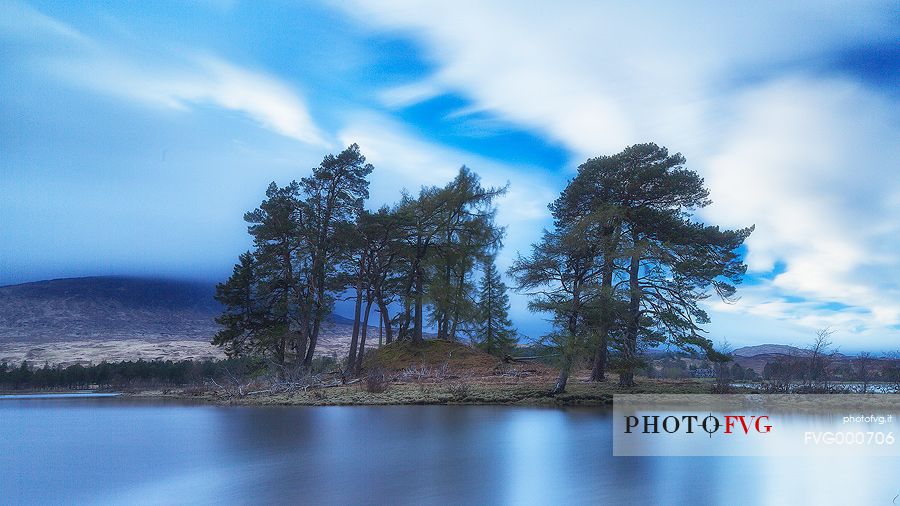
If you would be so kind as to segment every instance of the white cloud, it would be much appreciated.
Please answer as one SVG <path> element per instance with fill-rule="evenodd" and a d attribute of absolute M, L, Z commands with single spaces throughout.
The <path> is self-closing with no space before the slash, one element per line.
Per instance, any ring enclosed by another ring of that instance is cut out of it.
<path fill-rule="evenodd" d="M 115 95 L 175 109 L 187 110 L 192 106 L 208 104 L 243 113 L 263 127 L 281 135 L 314 145 L 328 145 L 309 114 L 304 100 L 289 85 L 265 73 L 246 69 L 214 56 L 205 55 L 188 58 L 182 65 L 156 67 L 133 62 L 107 54 L 75 60 L 70 59 L 50 61 L 49 68 L 54 72 L 73 82 Z"/>
<path fill-rule="evenodd" d="M 768 295 L 748 298 L 736 308 L 769 319 L 785 319 L 802 326 L 839 326 L 851 334 L 897 336 L 900 323 L 900 215 L 897 205 L 900 181 L 897 177 L 898 141 L 895 100 L 845 78 L 821 77 L 822 66 L 836 50 L 888 43 L 896 38 L 889 2 L 794 2 L 735 4 L 632 2 L 624 3 L 576 2 L 548 5 L 539 3 L 435 2 L 423 7 L 420 2 L 398 1 L 342 4 L 343 9 L 374 26 L 415 37 L 437 69 L 422 85 L 430 92 L 417 94 L 417 82 L 385 93 L 405 98 L 393 102 L 400 106 L 435 93 L 434 87 L 471 98 L 473 110 L 485 111 L 547 135 L 569 147 L 576 163 L 588 156 L 614 152 L 631 143 L 652 140 L 686 154 L 690 165 L 706 177 L 716 204 L 703 215 L 728 226 L 758 225 L 748 244 L 750 270 L 762 274 L 781 264 L 785 271 L 758 289 Z M 829 309 L 834 302 L 850 306 L 838 311 Z M 819 75 L 802 72 L 812 67 Z"/>
<path fill-rule="evenodd" d="M 211 105 L 244 114 L 263 127 L 276 133 L 311 145 L 328 146 L 310 114 L 305 101 L 292 86 L 265 72 L 244 68 L 217 56 L 188 51 L 168 52 L 159 47 L 160 54 L 152 55 L 136 50 L 131 51 L 112 42 L 96 40 L 68 25 L 22 4 L 13 3 L 0 6 L 0 35 L 40 46 L 43 50 L 35 51 L 32 63 L 48 74 L 57 76 L 69 82 L 123 98 L 185 111 L 197 105 Z"/>
<path fill-rule="evenodd" d="M 383 90 L 379 95 L 380 101 L 385 105 L 392 108 L 397 108 L 415 104 L 442 94 L 441 87 L 429 82 L 425 81 L 423 82 L 415 82 Z"/>
<path fill-rule="evenodd" d="M 785 270 L 774 278 L 770 288 L 820 303 L 835 302 L 866 311 L 864 315 L 855 315 L 853 330 L 860 332 L 900 324 L 900 262 L 896 230 L 900 223 L 900 215 L 890 201 L 900 185 L 896 173 L 896 162 L 900 157 L 890 101 L 848 81 L 791 78 L 772 82 L 736 96 L 733 110 L 734 126 L 727 130 L 717 150 L 705 162 L 707 181 L 717 202 L 706 214 L 732 227 L 755 221 L 757 229 L 748 241 L 748 264 L 753 271 L 772 271 L 777 261 L 785 264 Z M 799 304 L 786 304 L 780 314 L 789 318 L 791 311 L 802 311 Z M 828 323 L 812 316 L 805 319 L 810 326 Z M 836 311 L 830 318 L 850 326 Z"/>
<path fill-rule="evenodd" d="M 368 24 L 413 34 L 423 42 L 426 54 L 440 66 L 425 82 L 448 90 L 464 92 L 481 108 L 544 132 L 570 146 L 579 158 L 611 150 L 652 137 L 666 143 L 682 146 L 703 140 L 692 138 L 712 120 L 711 102 L 722 85 L 742 72 L 763 66 L 787 64 L 815 55 L 865 30 L 887 41 L 888 20 L 879 18 L 878 2 L 861 2 L 839 16 L 828 15 L 840 4 L 773 2 L 748 6 L 645 2 L 618 4 L 591 2 L 565 2 L 549 7 L 539 2 L 432 2 L 425 6 L 420 2 L 399 0 L 382 2 L 346 2 L 339 5 Z"/>
<path fill-rule="evenodd" d="M 60 39 L 67 39 L 73 42 L 84 44 L 88 43 L 89 39 L 76 30 L 61 22 L 36 10 L 25 4 L 13 1 L 0 3 L 0 37 L 9 36 L 34 42 L 40 38 L 48 36 Z"/>
<path fill-rule="evenodd" d="M 812 340 L 816 330 L 830 328 L 837 331 L 833 336 L 834 343 L 842 349 L 856 351 L 865 349 L 892 348 L 896 344 L 885 339 L 891 334 L 886 334 L 884 328 L 872 326 L 872 316 L 867 308 L 856 306 L 844 306 L 830 302 L 799 298 L 769 281 L 764 281 L 760 284 L 740 289 L 741 297 L 736 303 L 728 304 L 713 299 L 706 307 L 714 315 L 710 329 L 712 336 L 726 336 L 729 341 L 738 346 L 758 344 L 765 342 L 776 342 L 798 346 L 805 346 Z"/>

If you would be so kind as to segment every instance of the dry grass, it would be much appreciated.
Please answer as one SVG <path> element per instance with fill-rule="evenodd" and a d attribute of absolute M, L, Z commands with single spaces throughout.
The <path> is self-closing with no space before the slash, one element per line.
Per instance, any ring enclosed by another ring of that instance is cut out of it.
<path fill-rule="evenodd" d="M 711 393 L 711 380 L 666 380 L 638 378 L 636 387 L 624 389 L 618 387 L 616 375 L 609 375 L 607 382 L 595 383 L 587 381 L 589 370 L 576 371 L 570 378 L 566 393 L 557 395 L 549 394 L 557 375 L 557 370 L 541 363 L 506 363 L 496 357 L 460 343 L 448 341 L 429 340 L 419 346 L 408 342 L 399 342 L 371 351 L 366 360 L 362 379 L 346 385 L 341 384 L 340 375 L 324 373 L 317 378 L 318 386 L 313 385 L 308 388 L 274 388 L 270 385 L 245 385 L 243 395 L 234 395 L 226 390 L 212 386 L 158 391 L 138 391 L 128 393 L 133 396 L 182 398 L 219 404 L 264 405 L 391 405 L 414 404 L 499 404 L 561 406 L 584 405 L 600 406 L 612 404 L 612 395 L 622 393 Z"/>
<path fill-rule="evenodd" d="M 408 341 L 395 342 L 377 349 L 367 357 L 366 367 L 379 366 L 386 370 L 397 372 L 412 367 L 417 367 L 432 369 L 438 369 L 446 364 L 450 367 L 474 372 L 491 370 L 499 362 L 497 358 L 474 348 L 461 343 L 443 340 L 428 340 L 418 345 Z"/>
<path fill-rule="evenodd" d="M 414 344 L 408 341 L 396 342 L 373 351 L 365 360 L 365 368 L 382 368 L 390 378 L 399 382 L 431 382 L 464 381 L 497 384 L 516 384 L 529 383 L 542 384 L 553 380 L 557 370 L 540 363 L 505 363 L 497 357 L 462 343 L 443 340 L 428 340 L 421 344 Z"/>
<path fill-rule="evenodd" d="M 193 340 L 160 340 L 124 339 L 122 340 L 83 340 L 39 343 L 29 342 L 14 342 L 0 343 L 0 363 L 19 364 L 25 359 L 31 364 L 40 365 L 47 363 L 52 365 L 97 364 L 103 361 L 112 362 L 143 360 L 147 361 L 158 360 L 212 360 L 226 358 L 221 349 L 205 341 Z"/>
<path fill-rule="evenodd" d="M 205 400 L 217 403 L 248 405 L 402 405 L 437 404 L 516 405 L 559 406 L 606 406 L 611 405 L 614 394 L 627 393 L 708 393 L 711 385 L 700 382 L 671 382 L 649 379 L 639 379 L 635 388 L 622 390 L 612 381 L 601 383 L 592 383 L 577 381 L 570 383 L 566 393 L 557 395 L 550 394 L 551 381 L 545 384 L 528 383 L 524 384 L 509 384 L 478 381 L 450 381 L 442 383 L 426 382 L 393 382 L 384 392 L 370 393 L 364 383 L 317 390 L 238 398 L 219 398 L 212 394 L 206 396 Z"/>
<path fill-rule="evenodd" d="M 430 340 L 418 346 L 408 342 L 394 343 L 373 351 L 366 359 L 363 380 L 353 384 L 237 397 L 211 391 L 199 398 L 212 403 L 251 405 L 393 405 L 416 404 L 492 404 L 566 406 L 610 406 L 614 394 L 629 393 L 710 393 L 713 383 L 709 380 L 669 380 L 638 378 L 636 386 L 624 389 L 619 387 L 616 376 L 610 374 L 606 382 L 588 382 L 589 370 L 580 370 L 571 375 L 566 393 L 555 395 L 549 393 L 558 375 L 554 368 L 538 363 L 503 363 L 500 359 L 463 344 L 447 341 Z M 171 392 L 169 396 L 178 397 L 178 392 Z"/>

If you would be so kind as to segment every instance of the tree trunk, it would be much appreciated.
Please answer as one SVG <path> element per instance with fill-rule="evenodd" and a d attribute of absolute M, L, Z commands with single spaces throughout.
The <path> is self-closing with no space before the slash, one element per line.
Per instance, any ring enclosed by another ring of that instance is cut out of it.
<path fill-rule="evenodd" d="M 321 325 L 321 317 L 319 309 L 319 304 L 315 302 L 313 309 L 314 312 L 312 325 L 312 331 L 309 337 L 309 345 L 304 362 L 304 367 L 309 367 L 311 364 L 317 344 L 318 335 Z"/>
<path fill-rule="evenodd" d="M 423 304 L 424 300 L 423 275 L 421 268 L 417 261 L 415 268 L 415 297 L 414 320 L 413 342 L 417 344 L 421 344 L 424 342 L 423 333 Z"/>
<path fill-rule="evenodd" d="M 276 347 L 276 361 L 278 366 L 279 366 L 276 372 L 276 376 L 280 379 L 284 377 L 284 370 L 286 363 L 286 344 L 289 337 L 289 330 L 285 328 L 284 332 L 280 334 Z"/>
<path fill-rule="evenodd" d="M 321 316 L 315 316 L 313 323 L 313 330 L 309 340 L 309 346 L 306 357 L 304 361 L 304 367 L 310 367 L 317 343 L 317 340 L 321 325 Z"/>
<path fill-rule="evenodd" d="M 489 273 L 484 273 L 486 281 L 485 283 L 486 289 L 485 291 L 487 299 L 487 312 L 483 315 L 485 319 L 484 323 L 485 327 L 485 334 L 483 338 L 484 347 L 491 352 L 495 351 L 494 338 L 494 327 L 493 323 L 494 317 L 494 298 L 493 300 L 494 287 L 493 280 Z"/>
<path fill-rule="evenodd" d="M 612 289 L 613 271 L 613 260 L 610 255 L 605 255 L 601 276 L 601 320 L 598 333 L 598 340 L 594 358 L 590 380 L 596 382 L 605 381 L 605 373 L 608 351 L 608 342 L 609 332 L 612 326 L 613 313 L 612 309 L 613 299 Z"/>
<path fill-rule="evenodd" d="M 607 334 L 602 331 L 598 335 L 597 350 L 596 348 L 591 372 L 590 381 L 597 382 L 601 382 L 605 381 L 605 374 L 607 358 Z"/>
<path fill-rule="evenodd" d="M 355 373 L 355 367 L 357 355 L 357 349 L 360 327 L 361 312 L 363 295 L 363 275 L 365 264 L 365 253 L 360 258 L 359 270 L 358 275 L 356 291 L 356 299 L 354 315 L 354 319 L 348 360 L 345 371 L 348 374 Z"/>
<path fill-rule="evenodd" d="M 316 278 L 314 274 L 310 274 L 307 285 L 307 295 L 308 299 L 307 303 L 303 309 L 303 325 L 307 334 L 306 337 L 307 344 L 304 350 L 305 354 L 303 361 L 304 368 L 309 368 L 314 350 L 316 345 L 317 332 L 314 328 L 315 324 L 315 317 L 310 318 L 315 310 L 316 304 L 315 298 L 316 296 Z"/>
<path fill-rule="evenodd" d="M 565 343 L 563 350 L 563 361 L 560 368 L 559 376 L 552 392 L 555 394 L 564 393 L 574 358 L 573 354 L 575 353 L 578 328 L 577 327 L 580 308 L 580 293 L 581 285 L 576 280 L 573 284 L 572 294 L 573 293 L 572 307 L 567 327 L 568 334 L 566 338 L 569 342 Z"/>
<path fill-rule="evenodd" d="M 463 266 L 459 266 L 462 273 L 458 278 L 456 301 L 452 317 L 452 321 L 449 332 L 450 340 L 455 341 L 457 340 L 456 332 L 459 321 L 461 317 L 461 310 L 465 294 L 464 290 L 465 286 L 464 284 L 465 280 L 465 271 Z"/>
<path fill-rule="evenodd" d="M 383 321 L 383 326 L 385 334 L 385 343 L 388 344 L 392 343 L 393 339 L 393 333 L 387 305 L 384 301 L 383 297 L 379 293 L 378 300 L 378 304 L 380 312 L 381 317 Z"/>
<path fill-rule="evenodd" d="M 303 302 L 300 307 L 300 327 L 301 325 L 299 340 L 296 351 L 297 355 L 297 360 L 301 365 L 305 365 L 305 358 L 309 343 L 310 330 L 309 325 L 309 307 L 307 307 L 308 300 Z"/>
<path fill-rule="evenodd" d="M 629 387 L 634 386 L 634 362 L 636 357 L 637 339 L 639 330 L 641 291 L 639 280 L 641 254 L 639 250 L 639 237 L 637 232 L 632 232 L 632 245 L 633 249 L 629 269 L 629 287 L 630 291 L 629 312 L 623 354 L 625 369 L 620 375 L 620 386 Z"/>
<path fill-rule="evenodd" d="M 410 325 L 412 321 L 413 293 L 415 285 L 416 269 L 415 262 L 411 267 L 406 284 L 403 297 L 401 302 L 403 307 L 402 311 L 398 316 L 398 331 L 397 340 L 407 340 L 411 339 L 410 330 Z"/>
<path fill-rule="evenodd" d="M 412 312 L 411 300 L 412 296 L 411 293 L 403 299 L 403 307 L 402 311 L 399 315 L 398 324 L 398 331 L 397 340 L 407 340 L 411 339 L 409 328 L 410 323 L 412 320 L 411 316 Z"/>
<path fill-rule="evenodd" d="M 326 292 L 325 279 L 325 270 L 320 259 L 318 271 L 316 275 L 316 296 L 313 308 L 314 312 L 313 317 L 313 332 L 310 338 L 310 345 L 306 357 L 303 364 L 308 367 L 310 365 L 314 355 L 323 316 L 322 311 L 324 304 Z M 324 249 L 322 254 L 324 257 Z"/>
<path fill-rule="evenodd" d="M 437 339 L 447 339 L 446 326 L 447 321 L 446 317 L 446 313 L 442 312 L 438 312 L 438 313 L 435 317 L 437 325 Z"/>
<path fill-rule="evenodd" d="M 437 339 L 442 340 L 448 339 L 449 319 L 449 311 L 452 301 L 445 298 L 445 303 L 443 304 L 434 303 L 434 314 L 437 325 Z M 449 262 L 445 260 L 444 278 L 446 290 L 449 290 L 450 286 L 451 270 Z"/>
<path fill-rule="evenodd" d="M 372 295 L 367 293 L 365 312 L 363 318 L 360 342 L 354 369 L 354 374 L 359 375 L 362 365 L 365 353 L 365 348 L 370 311 L 374 301 Z"/>
<path fill-rule="evenodd" d="M 295 333 L 295 338 L 297 342 L 295 349 L 295 353 L 296 357 L 297 365 L 302 365 L 305 358 L 305 353 L 307 349 L 308 343 L 308 339 L 307 334 L 305 328 L 300 331 Z"/>
<path fill-rule="evenodd" d="M 570 373 L 571 365 L 571 357 L 565 357 L 562 366 L 561 366 L 558 378 L 552 391 L 553 394 L 560 394 L 565 392 L 566 387 L 568 378 Z"/>

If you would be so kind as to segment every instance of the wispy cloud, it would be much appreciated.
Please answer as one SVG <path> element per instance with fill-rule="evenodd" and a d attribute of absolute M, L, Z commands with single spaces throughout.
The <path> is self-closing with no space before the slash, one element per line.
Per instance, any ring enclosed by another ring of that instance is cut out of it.
<path fill-rule="evenodd" d="M 415 82 L 385 93 L 398 107 L 438 92 L 462 94 L 474 102 L 472 107 L 535 130 L 570 147 L 574 164 L 586 157 L 618 151 L 627 144 L 652 140 L 685 153 L 690 164 L 707 178 L 716 204 L 704 215 L 728 226 L 758 225 L 748 244 L 751 271 L 768 275 L 778 261 L 785 269 L 734 309 L 809 326 L 838 325 L 855 334 L 878 332 L 896 336 L 900 317 L 900 215 L 897 204 L 900 182 L 896 177 L 898 134 L 896 101 L 843 69 L 823 69 L 821 62 L 841 51 L 896 41 L 897 28 L 890 20 L 890 2 L 836 3 L 779 2 L 739 5 L 574 2 L 554 5 L 551 13 L 542 3 L 421 3 L 398 0 L 389 2 L 342 4 L 346 11 L 393 33 L 406 33 L 417 39 L 437 70 L 418 87 Z M 842 311 L 829 310 L 830 304 L 842 304 Z M 797 298 L 812 301 L 806 305 L 793 302 Z"/>
<path fill-rule="evenodd" d="M 314 145 L 326 145 L 323 135 L 314 123 L 302 98 L 291 87 L 270 75 L 240 67 L 216 56 L 196 55 L 187 59 L 177 67 L 151 67 L 104 55 L 75 60 L 70 59 L 50 61 L 48 70 L 72 82 L 114 95 L 174 109 L 187 110 L 196 105 L 211 105 L 245 114 L 261 126 L 281 135 Z"/>
<path fill-rule="evenodd" d="M 14 1 L 0 3 L 0 37 L 27 39 L 33 41 L 39 41 L 48 37 L 59 39 L 67 39 L 82 44 L 88 44 L 90 39 L 68 25 L 42 13 L 25 4 Z"/>
<path fill-rule="evenodd" d="M 829 319 L 847 324 L 841 313 L 852 313 L 855 332 L 881 330 L 900 323 L 900 240 L 900 214 L 893 200 L 900 186 L 896 176 L 896 162 L 900 157 L 892 101 L 847 80 L 812 80 L 808 78 L 786 78 L 753 89 L 736 97 L 733 126 L 727 129 L 722 143 L 705 163 L 708 182 L 717 201 L 708 214 L 730 225 L 754 221 L 758 228 L 748 241 L 750 269 L 759 272 L 771 272 L 779 261 L 787 267 L 774 277 L 769 289 L 812 299 L 812 305 L 786 304 L 780 314 L 790 319 L 790 311 L 797 311 L 811 325 L 821 325 Z M 853 311 L 819 311 L 821 317 L 814 316 L 817 306 L 828 303 L 841 303 Z"/>
<path fill-rule="evenodd" d="M 434 97 L 442 93 L 442 88 L 428 81 L 415 82 L 382 90 L 379 94 L 380 101 L 385 105 L 392 108 L 397 108 L 412 105 Z"/>
<path fill-rule="evenodd" d="M 189 110 L 196 106 L 209 105 L 244 114 L 261 126 L 278 134 L 306 143 L 323 146 L 327 145 L 322 133 L 313 120 L 304 99 L 293 86 L 263 71 L 246 68 L 215 55 L 196 50 L 168 51 L 160 47 L 161 55 L 149 57 L 142 51 L 132 50 L 117 41 L 97 40 L 64 23 L 23 5 L 14 3 L 2 8 L 15 16 L 16 22 L 5 21 L 0 26 L 3 35 L 44 44 L 44 51 L 35 52 L 31 63 L 50 75 L 96 91 L 147 104 L 181 110 Z M 52 43 L 54 38 L 67 43 L 63 45 Z"/>
<path fill-rule="evenodd" d="M 567 2 L 548 7 L 538 2 L 422 2 L 397 0 L 378 2 L 343 2 L 338 5 L 367 24 L 417 37 L 427 55 L 439 68 L 425 80 L 426 87 L 461 92 L 473 99 L 478 107 L 546 133 L 571 147 L 578 157 L 592 155 L 652 136 L 664 142 L 692 147 L 715 132 L 696 135 L 719 116 L 718 107 L 729 99 L 727 87 L 743 79 L 761 79 L 780 68 L 791 68 L 851 43 L 891 41 L 896 29 L 889 20 L 888 2 L 861 2 L 848 9 L 838 3 L 770 2 L 741 6 L 695 2 L 661 5 L 657 2 L 630 2 L 626 4 Z M 418 89 L 414 82 L 388 92 L 412 99 L 417 95 L 403 92 Z"/>

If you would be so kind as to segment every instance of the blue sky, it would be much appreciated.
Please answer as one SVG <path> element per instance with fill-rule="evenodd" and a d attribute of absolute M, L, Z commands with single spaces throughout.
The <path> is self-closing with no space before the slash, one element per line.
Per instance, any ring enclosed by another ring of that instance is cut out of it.
<path fill-rule="evenodd" d="M 251 2 L 212 0 L 189 2 L 0 2 L 0 284 L 79 275 L 134 274 L 217 280 L 226 276 L 237 255 L 249 246 L 241 214 L 257 205 L 269 180 L 284 183 L 303 176 L 325 155 L 357 141 L 377 170 L 372 185 L 373 204 L 397 199 L 402 189 L 446 182 L 463 163 L 480 173 L 488 184 L 512 184 L 500 206 L 499 220 L 508 230 L 501 266 L 536 239 L 549 220 L 546 207 L 585 157 L 616 152 L 629 144 L 651 140 L 685 154 L 689 166 L 704 175 L 715 202 L 699 217 L 728 227 L 758 226 L 747 245 L 750 274 L 737 305 L 710 302 L 710 338 L 740 345 L 768 342 L 806 343 L 818 328 L 831 326 L 842 349 L 900 349 L 900 127 L 897 114 L 900 18 L 891 2 L 755 2 L 745 5 L 691 3 L 511 2 Z M 522 330 L 534 335 L 546 327 L 539 316 L 528 314 L 523 297 L 513 296 L 513 317 Z"/>

